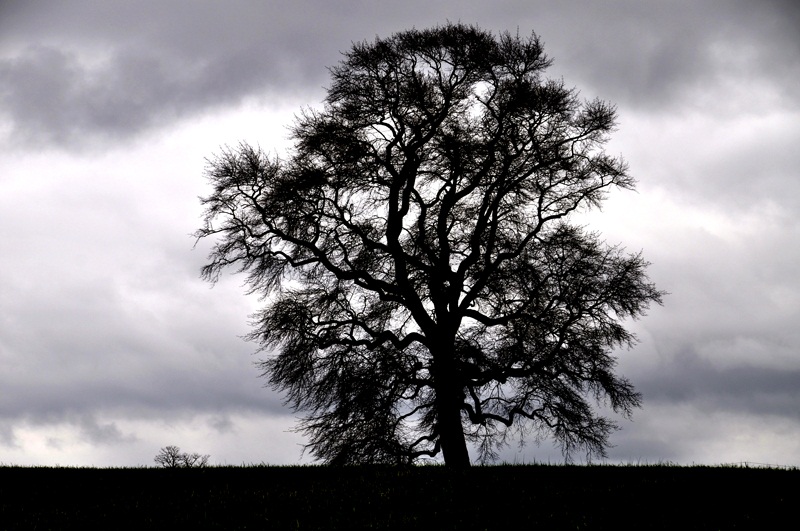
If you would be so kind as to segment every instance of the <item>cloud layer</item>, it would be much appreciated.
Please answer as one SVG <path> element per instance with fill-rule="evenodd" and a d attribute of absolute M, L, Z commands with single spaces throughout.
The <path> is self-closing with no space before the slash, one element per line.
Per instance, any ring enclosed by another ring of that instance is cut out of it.
<path fill-rule="evenodd" d="M 640 192 L 612 196 L 603 212 L 586 213 L 586 223 L 652 261 L 651 278 L 671 295 L 634 327 L 642 342 L 633 352 L 620 352 L 620 369 L 644 395 L 644 408 L 614 436 L 611 459 L 684 462 L 759 461 L 786 464 L 800 463 L 800 332 L 800 289 L 795 272 L 800 256 L 800 153 L 800 95 L 795 88 L 800 78 L 800 9 L 792 1 L 635 2 L 526 1 L 478 2 L 293 2 L 279 9 L 257 2 L 130 2 L 100 1 L 7 3 L 0 7 L 0 439 L 0 462 L 117 465 L 147 464 L 160 446 L 175 444 L 225 462 L 294 462 L 300 457 L 300 438 L 287 432 L 294 420 L 276 393 L 262 387 L 250 345 L 239 340 L 258 301 L 244 295 L 240 277 L 226 278 L 212 290 L 197 278 L 206 253 L 188 236 L 199 224 L 203 161 L 224 145 L 244 140 L 281 151 L 293 112 L 322 101 L 330 67 L 353 42 L 457 20 L 497 31 L 538 32 L 555 63 L 551 70 L 587 98 L 602 97 L 619 106 L 620 127 L 609 148 L 628 158 Z M 541 447 L 509 448 L 507 460 L 559 459 L 545 440 Z"/>

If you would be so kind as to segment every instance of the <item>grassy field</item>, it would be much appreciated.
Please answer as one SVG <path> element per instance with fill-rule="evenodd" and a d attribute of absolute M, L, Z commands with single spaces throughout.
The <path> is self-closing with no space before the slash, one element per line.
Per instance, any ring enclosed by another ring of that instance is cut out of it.
<path fill-rule="evenodd" d="M 404 468 L 366 467 L 214 467 L 190 469 L 127 468 L 123 469 L 0 467 L 0 529 L 64 529 L 68 528 L 153 529 L 403 529 L 546 529 L 785 529 L 784 521 L 796 523 L 800 502 L 800 470 L 734 467 L 508 465 L 473 468 L 459 473 L 436 466 Z"/>

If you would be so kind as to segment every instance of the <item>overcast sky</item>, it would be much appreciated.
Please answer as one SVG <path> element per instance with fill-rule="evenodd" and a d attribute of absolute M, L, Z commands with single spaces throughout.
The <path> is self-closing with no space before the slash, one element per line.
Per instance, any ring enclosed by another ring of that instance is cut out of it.
<path fill-rule="evenodd" d="M 191 234 L 201 223 L 199 196 L 207 194 L 203 160 L 242 140 L 279 152 L 287 146 L 287 127 L 301 107 L 320 105 L 329 71 L 352 42 L 453 21 L 476 24 L 488 30 L 539 34 L 555 64 L 549 71 L 588 98 L 599 97 L 618 105 L 620 124 L 608 151 L 626 157 L 639 190 L 612 194 L 603 211 L 586 216 L 589 227 L 651 261 L 650 278 L 671 295 L 632 326 L 641 340 L 635 349 L 619 352 L 619 369 L 643 395 L 643 407 L 612 436 L 608 462 L 759 463 L 800 466 L 800 148 L 800 9 L 794 0 L 536 1 L 174 1 L 5 1 L 0 2 L 0 464 L 148 466 L 160 447 L 171 444 L 209 455 L 216 464 L 300 463 L 302 438 L 291 431 L 295 416 L 258 376 L 253 344 L 240 340 L 259 301 L 244 295 L 243 277 L 227 276 L 213 288 L 198 277 L 210 242 L 193 249 Z M 508 462 L 561 461 L 561 454 L 548 440 L 503 454 Z"/>

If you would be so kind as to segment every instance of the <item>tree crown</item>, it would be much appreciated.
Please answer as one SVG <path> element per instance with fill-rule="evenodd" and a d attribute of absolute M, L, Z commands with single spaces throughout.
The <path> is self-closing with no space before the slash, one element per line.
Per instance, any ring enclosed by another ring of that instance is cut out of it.
<path fill-rule="evenodd" d="M 247 273 L 249 289 L 265 296 L 265 307 L 256 315 L 251 338 L 273 354 L 260 364 L 271 384 L 286 393 L 288 404 L 307 414 L 301 425 L 314 455 L 330 462 L 405 462 L 453 448 L 459 435 L 476 444 L 483 458 L 491 458 L 510 430 L 553 434 L 567 453 L 578 447 L 601 456 L 614 423 L 594 413 L 586 396 L 607 400 L 615 411 L 629 414 L 640 398 L 628 381 L 613 374 L 612 350 L 636 340 L 621 324 L 622 318 L 639 316 L 663 295 L 647 280 L 645 261 L 570 223 L 572 212 L 599 205 L 611 187 L 633 188 L 624 160 L 608 156 L 601 148 L 615 126 L 615 108 L 600 100 L 581 102 L 575 91 L 542 76 L 550 63 L 537 36 L 495 35 L 474 27 L 451 23 L 444 27 L 398 33 L 389 38 L 356 44 L 331 71 L 332 81 L 323 109 L 304 111 L 291 130 L 295 146 L 285 161 L 247 145 L 225 150 L 207 166 L 213 190 L 205 200 L 205 223 L 196 236 L 217 238 L 202 275 L 213 281 L 229 265 Z"/>

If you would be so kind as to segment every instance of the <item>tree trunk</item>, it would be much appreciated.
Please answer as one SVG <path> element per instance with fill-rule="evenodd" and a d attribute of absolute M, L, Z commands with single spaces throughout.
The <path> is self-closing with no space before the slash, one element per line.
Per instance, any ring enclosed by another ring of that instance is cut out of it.
<path fill-rule="evenodd" d="M 441 322 L 445 319 L 440 319 L 438 329 L 426 330 L 426 336 L 432 339 L 428 346 L 433 358 L 431 369 L 435 398 L 437 430 L 442 452 L 446 467 L 457 469 L 469 468 L 471 464 L 461 420 L 461 411 L 464 399 L 464 389 L 458 373 L 458 366 L 456 362 L 455 341 L 458 324 Z"/>
<path fill-rule="evenodd" d="M 463 390 L 460 385 L 451 347 L 450 349 L 442 349 L 434 359 L 434 385 L 436 396 L 437 429 L 446 466 L 454 468 L 466 468 L 470 466 L 470 460 L 461 420 L 461 410 L 464 397 Z"/>
<path fill-rule="evenodd" d="M 446 467 L 458 469 L 469 468 L 471 464 L 461 421 L 461 406 L 460 393 L 455 393 L 451 392 L 445 397 L 437 398 L 437 410 L 439 437 L 441 442 L 442 451 Z"/>

